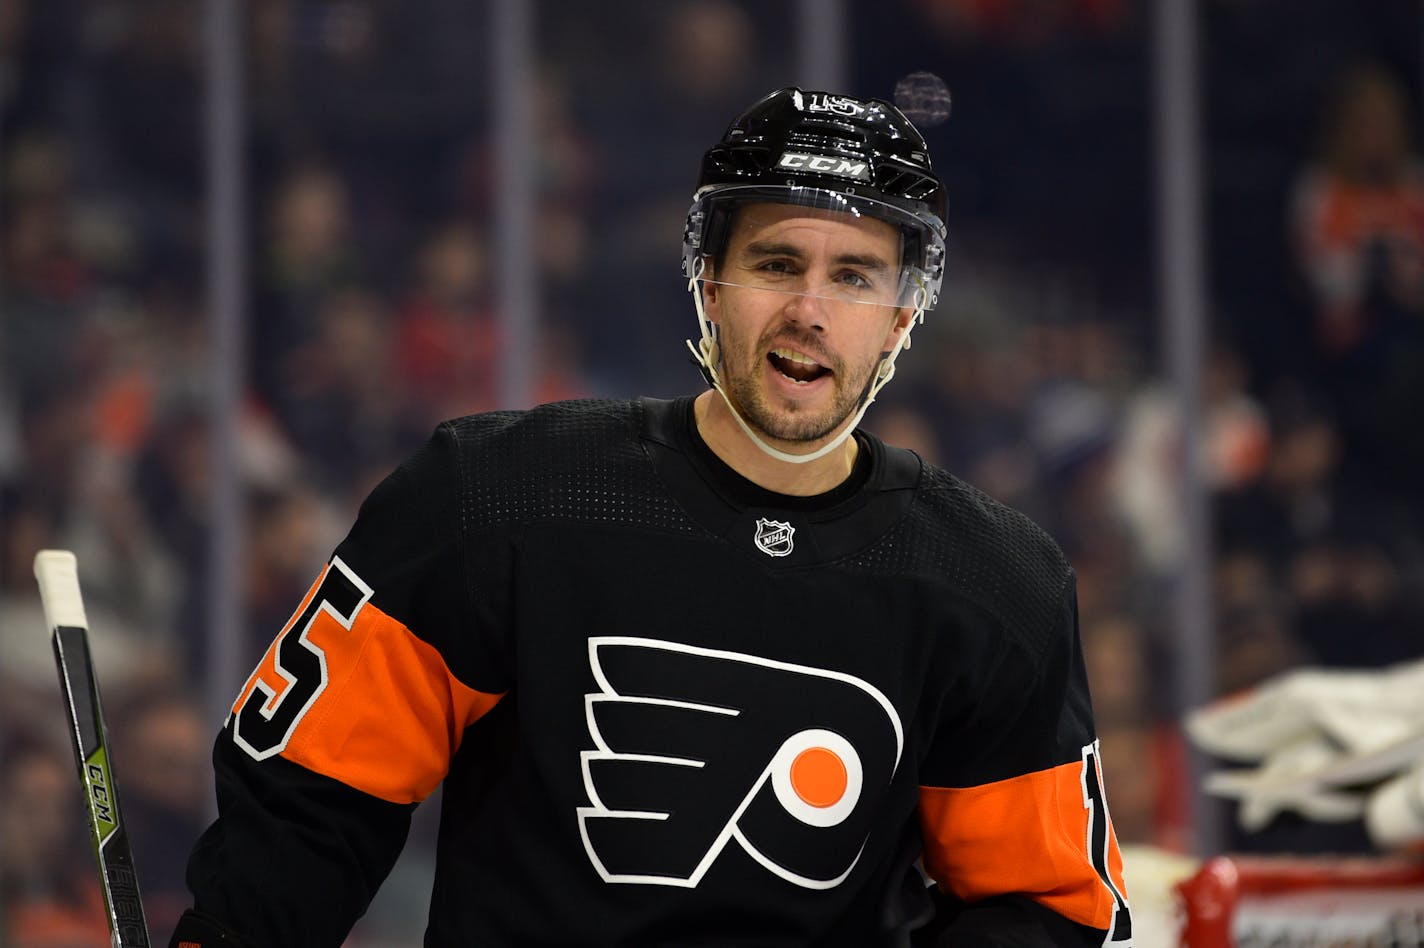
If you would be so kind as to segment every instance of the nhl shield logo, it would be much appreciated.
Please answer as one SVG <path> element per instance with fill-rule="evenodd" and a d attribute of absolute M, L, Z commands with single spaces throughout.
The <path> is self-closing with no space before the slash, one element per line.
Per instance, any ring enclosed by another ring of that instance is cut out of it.
<path fill-rule="evenodd" d="M 793 535 L 796 529 L 788 523 L 758 517 L 756 524 L 757 531 L 754 540 L 758 548 L 770 556 L 781 557 L 790 554 L 793 549 Z"/>

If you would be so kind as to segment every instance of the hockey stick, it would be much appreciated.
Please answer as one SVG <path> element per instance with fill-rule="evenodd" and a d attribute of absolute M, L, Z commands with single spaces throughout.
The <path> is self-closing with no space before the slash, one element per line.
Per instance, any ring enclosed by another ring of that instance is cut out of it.
<path fill-rule="evenodd" d="M 113 948 L 147 948 L 150 944 L 129 841 L 121 815 L 97 684 L 88 642 L 87 622 L 80 591 L 74 554 L 68 551 L 46 550 L 37 553 L 34 564 L 47 624 L 51 632 L 58 671 L 82 785 L 85 793 L 90 827 L 107 912 Z"/>

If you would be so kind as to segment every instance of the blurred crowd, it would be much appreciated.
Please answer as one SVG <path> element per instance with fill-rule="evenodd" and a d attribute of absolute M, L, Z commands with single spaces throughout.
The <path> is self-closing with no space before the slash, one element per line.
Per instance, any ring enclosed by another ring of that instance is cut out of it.
<path fill-rule="evenodd" d="M 851 90 L 888 97 L 898 74 L 927 67 L 945 76 L 956 96 L 954 117 L 927 133 L 950 190 L 951 259 L 942 300 L 866 423 L 1038 519 L 1076 564 L 1085 642 L 1119 838 L 1180 848 L 1190 845 L 1169 597 L 1181 570 L 1180 478 L 1203 477 L 1212 491 L 1215 690 L 1223 695 L 1304 663 L 1372 668 L 1418 655 L 1424 600 L 1424 442 L 1411 429 L 1424 397 L 1424 190 L 1418 135 L 1420 65 L 1385 42 L 1411 4 L 1382 2 L 1374 14 L 1321 0 L 1205 3 L 1206 62 L 1221 84 L 1205 92 L 1213 320 L 1205 384 L 1206 470 L 1182 470 L 1178 403 L 1163 378 L 1152 257 L 1150 46 L 1143 5 L 1119 0 L 908 0 L 850 6 Z M 209 345 L 201 6 L 184 0 L 8 0 L 0 19 L 0 944 L 53 947 L 107 942 L 53 670 L 29 564 L 37 548 L 76 550 L 150 925 L 162 933 L 183 906 L 182 860 L 209 812 L 206 757 L 214 731 L 203 661 L 213 489 L 211 378 L 222 354 Z M 372 485 L 446 417 L 499 406 L 503 338 L 495 291 L 494 168 L 486 5 L 445 0 L 254 0 L 246 5 L 246 388 L 239 422 L 244 554 L 239 573 L 243 673 L 283 624 Z M 681 228 L 701 152 L 726 120 L 767 90 L 796 81 L 795 4 L 689 0 L 654 5 L 547 0 L 537 5 L 536 152 L 539 313 L 535 398 L 694 392 L 701 382 L 681 347 L 695 326 L 678 265 Z M 1253 80 L 1257 31 L 1273 29 L 1299 59 L 1271 62 L 1274 85 Z M 419 923 L 420 899 L 365 922 L 369 945 Z M 413 851 L 429 843 L 418 814 Z M 1295 123 L 1263 138 L 1276 115 Z"/>

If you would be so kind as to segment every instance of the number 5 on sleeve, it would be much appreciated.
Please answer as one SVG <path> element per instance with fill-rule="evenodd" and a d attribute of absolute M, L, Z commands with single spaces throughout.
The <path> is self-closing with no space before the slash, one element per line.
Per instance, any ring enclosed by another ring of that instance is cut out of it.
<path fill-rule="evenodd" d="M 233 709 L 233 737 L 237 745 L 258 761 L 284 751 L 296 727 L 328 685 L 329 677 L 325 651 L 308 637 L 315 623 L 323 613 L 349 632 L 361 607 L 371 598 L 372 590 L 337 557 L 331 561 L 300 608 L 280 634 L 275 645 L 247 683 Z"/>

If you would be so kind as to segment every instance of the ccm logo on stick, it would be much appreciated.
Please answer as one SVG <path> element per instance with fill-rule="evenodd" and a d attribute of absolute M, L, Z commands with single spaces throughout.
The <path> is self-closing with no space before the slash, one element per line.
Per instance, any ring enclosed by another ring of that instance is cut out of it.
<path fill-rule="evenodd" d="M 806 170 L 867 181 L 871 178 L 868 163 L 838 157 L 792 152 L 785 152 L 778 161 L 778 167 L 796 170 Z"/>

